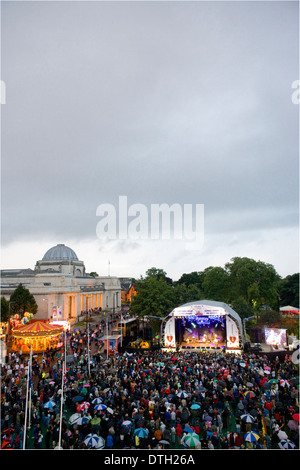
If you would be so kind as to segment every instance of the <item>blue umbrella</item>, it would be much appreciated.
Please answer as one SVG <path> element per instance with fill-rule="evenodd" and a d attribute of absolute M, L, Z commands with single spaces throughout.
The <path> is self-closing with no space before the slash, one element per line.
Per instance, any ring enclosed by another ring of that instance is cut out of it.
<path fill-rule="evenodd" d="M 258 441 L 260 437 L 259 434 L 253 431 L 249 432 L 244 435 L 244 440 L 250 442 L 254 442 Z"/>
<path fill-rule="evenodd" d="M 107 406 L 103 404 L 98 404 L 93 408 L 96 410 L 106 410 L 107 408 Z"/>
<path fill-rule="evenodd" d="M 97 404 L 95 405 L 102 403 L 103 400 L 100 398 L 98 397 L 92 400 L 92 404 L 94 405 Z"/>
<path fill-rule="evenodd" d="M 196 410 L 200 408 L 200 405 L 196 404 L 193 404 L 191 407 L 192 410 Z"/>
<path fill-rule="evenodd" d="M 140 438 L 146 438 L 148 435 L 148 430 L 144 428 L 137 428 L 134 432 L 134 434 L 138 436 Z"/>
<path fill-rule="evenodd" d="M 88 417 L 84 416 L 80 418 L 76 421 L 77 426 L 78 425 L 82 425 L 87 424 L 91 421 L 90 420 Z"/>
<path fill-rule="evenodd" d="M 49 402 L 48 400 L 48 402 L 44 404 L 44 408 L 53 408 L 57 405 L 56 404 L 55 402 L 50 400 Z"/>
<path fill-rule="evenodd" d="M 75 399 L 74 397 L 72 401 L 74 402 L 78 402 L 83 401 L 86 399 L 82 396 L 79 395 L 75 397 Z"/>
<path fill-rule="evenodd" d="M 182 430 L 185 432 L 190 433 L 194 433 L 195 432 L 194 429 L 193 429 L 189 427 L 186 427 Z"/>
<path fill-rule="evenodd" d="M 84 441 L 85 445 L 89 448 L 100 449 L 104 448 L 105 444 L 105 443 L 104 439 L 96 434 L 88 434 L 85 439 Z"/>

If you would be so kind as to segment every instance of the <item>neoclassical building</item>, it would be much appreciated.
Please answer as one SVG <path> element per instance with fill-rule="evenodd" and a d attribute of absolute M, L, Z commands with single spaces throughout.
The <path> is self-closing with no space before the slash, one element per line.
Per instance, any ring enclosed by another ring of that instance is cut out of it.
<path fill-rule="evenodd" d="M 38 305 L 38 311 L 34 318 L 40 319 L 77 321 L 84 311 L 101 308 L 105 311 L 117 312 L 121 311 L 121 286 L 119 278 L 110 276 L 102 277 L 93 277 L 86 273 L 84 262 L 79 260 L 75 252 L 63 244 L 58 244 L 47 251 L 41 260 L 37 261 L 34 269 L 7 269 L 1 270 L 1 294 L 8 300 L 13 292 L 20 283 L 33 294 Z"/>

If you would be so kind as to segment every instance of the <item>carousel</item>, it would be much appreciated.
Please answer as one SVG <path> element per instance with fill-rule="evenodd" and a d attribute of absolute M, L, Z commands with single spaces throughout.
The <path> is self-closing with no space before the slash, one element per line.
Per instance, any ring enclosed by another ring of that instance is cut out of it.
<path fill-rule="evenodd" d="M 26 354 L 30 352 L 31 348 L 33 352 L 42 352 L 53 347 L 55 349 L 61 341 L 60 337 L 64 332 L 64 327 L 61 325 L 51 324 L 48 322 L 36 320 L 37 321 L 31 321 L 24 325 L 16 328 L 12 330 L 12 350 L 17 351 L 21 351 Z"/>

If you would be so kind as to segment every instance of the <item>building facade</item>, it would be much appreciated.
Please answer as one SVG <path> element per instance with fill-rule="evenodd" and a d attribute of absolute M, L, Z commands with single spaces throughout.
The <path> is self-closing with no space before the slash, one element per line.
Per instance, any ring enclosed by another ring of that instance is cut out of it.
<path fill-rule="evenodd" d="M 34 319 L 65 320 L 75 322 L 79 320 L 81 316 L 91 309 L 117 312 L 121 311 L 121 286 L 118 278 L 109 276 L 103 277 L 99 276 L 94 277 L 86 273 L 84 262 L 79 260 L 75 252 L 63 244 L 58 244 L 47 251 L 41 260 L 37 261 L 34 269 L 7 269 L 1 270 L 1 294 L 8 300 L 16 288 L 20 283 L 34 296 L 38 306 L 38 311 Z"/>

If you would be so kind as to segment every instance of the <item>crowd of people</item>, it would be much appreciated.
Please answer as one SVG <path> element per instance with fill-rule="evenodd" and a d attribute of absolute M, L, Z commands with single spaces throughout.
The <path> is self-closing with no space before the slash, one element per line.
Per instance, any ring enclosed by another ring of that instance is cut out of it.
<path fill-rule="evenodd" d="M 26 448 L 53 449 L 60 445 L 64 449 L 88 449 L 87 436 L 94 435 L 100 437 L 105 449 L 159 449 L 163 448 L 230 449 L 278 449 L 282 448 L 299 449 L 299 375 L 298 366 L 288 354 L 284 360 L 244 352 L 238 355 L 218 350 L 180 351 L 154 351 L 120 352 L 108 357 L 104 352 L 101 337 L 104 326 L 99 323 L 97 327 L 88 332 L 86 327 L 67 333 L 67 352 L 47 350 L 44 354 L 34 355 L 32 365 L 30 411 L 27 415 L 28 433 L 24 436 L 28 356 L 17 353 L 9 353 L 8 362 L 1 367 L 1 449 L 22 449 L 25 438 Z M 64 360 L 68 366 L 62 378 Z M 63 394 L 62 421 L 61 420 L 61 401 Z"/>

